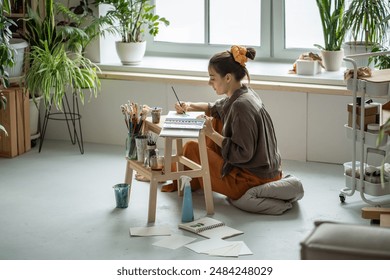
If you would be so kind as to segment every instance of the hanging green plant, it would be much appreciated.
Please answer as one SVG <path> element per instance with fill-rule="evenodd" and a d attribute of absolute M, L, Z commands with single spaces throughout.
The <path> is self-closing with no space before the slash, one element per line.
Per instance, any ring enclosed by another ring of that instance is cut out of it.
<path fill-rule="evenodd" d="M 70 58 L 64 48 L 64 45 L 57 45 L 54 49 L 50 49 L 46 41 L 43 48 L 34 45 L 30 54 L 32 63 L 26 77 L 26 83 L 30 91 L 40 93 L 43 97 L 46 108 L 49 104 L 54 104 L 58 109 L 62 110 L 62 99 L 68 89 L 78 94 L 82 103 L 84 104 L 84 91 L 87 90 L 91 93 L 91 96 L 97 97 L 97 93 L 100 88 L 100 81 L 98 77 L 99 68 L 88 59 L 77 53 Z"/>

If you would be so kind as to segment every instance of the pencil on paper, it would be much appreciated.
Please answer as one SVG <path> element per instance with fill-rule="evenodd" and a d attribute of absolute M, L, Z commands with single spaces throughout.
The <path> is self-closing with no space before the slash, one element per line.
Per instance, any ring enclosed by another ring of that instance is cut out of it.
<path fill-rule="evenodd" d="M 179 97 L 178 99 L 178 95 L 177 95 L 175 90 L 173 86 L 171 86 L 172 89 L 178 102 L 180 106 L 182 106 L 182 102 L 181 104 Z M 187 114 L 186 113 L 183 108 L 183 114 Z"/>

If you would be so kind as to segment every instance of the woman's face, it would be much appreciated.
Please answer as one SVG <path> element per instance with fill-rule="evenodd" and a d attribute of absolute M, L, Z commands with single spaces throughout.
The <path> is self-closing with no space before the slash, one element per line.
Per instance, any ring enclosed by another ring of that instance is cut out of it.
<path fill-rule="evenodd" d="M 222 76 L 218 74 L 213 67 L 209 67 L 209 82 L 208 84 L 216 91 L 217 95 L 221 95 L 227 93 L 228 89 L 228 85 L 226 77 L 220 77 Z"/>

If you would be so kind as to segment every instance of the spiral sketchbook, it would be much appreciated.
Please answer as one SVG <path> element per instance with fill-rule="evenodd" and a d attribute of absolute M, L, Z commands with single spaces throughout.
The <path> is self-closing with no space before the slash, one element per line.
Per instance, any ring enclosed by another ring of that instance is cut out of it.
<path fill-rule="evenodd" d="M 203 118 L 199 118 L 199 116 L 201 116 L 205 114 L 205 112 L 197 111 L 187 112 L 184 114 L 180 114 L 175 111 L 169 111 L 164 121 L 163 128 L 189 129 L 193 129 L 197 130 L 202 129 L 205 121 Z"/>
<path fill-rule="evenodd" d="M 199 118 L 199 116 L 204 115 L 204 112 L 198 111 L 187 112 L 184 114 L 180 114 L 175 111 L 169 111 L 166 117 L 160 133 L 160 137 L 169 137 L 192 138 L 198 138 L 200 130 L 202 129 L 205 121 L 203 118 Z"/>
<path fill-rule="evenodd" d="M 209 217 L 204 217 L 188 223 L 183 223 L 179 224 L 179 228 L 192 232 L 207 238 L 219 238 L 223 239 L 241 234 L 243 234 L 243 232 L 233 228 L 226 226 L 225 223 Z"/>

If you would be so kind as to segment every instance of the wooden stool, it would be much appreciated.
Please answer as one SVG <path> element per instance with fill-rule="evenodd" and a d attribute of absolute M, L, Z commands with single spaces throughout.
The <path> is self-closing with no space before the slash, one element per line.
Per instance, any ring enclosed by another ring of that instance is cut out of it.
<path fill-rule="evenodd" d="M 154 171 L 149 168 L 144 166 L 142 162 L 138 162 L 135 160 L 130 160 L 127 158 L 127 162 L 125 178 L 125 183 L 131 185 L 134 170 L 145 177 L 150 180 L 148 215 L 148 223 L 155 222 L 157 195 L 157 190 L 158 182 L 161 182 L 169 180 L 177 180 L 184 175 L 193 178 L 200 177 L 203 181 L 204 191 L 206 210 L 208 215 L 214 214 L 214 208 L 210 177 L 206 141 L 204 131 L 201 130 L 198 137 L 200 157 L 200 165 L 183 156 L 183 138 L 177 137 L 164 137 L 164 157 L 165 165 L 164 172 L 160 171 Z M 161 126 L 158 124 L 153 124 L 148 117 L 145 123 L 145 131 L 150 131 L 159 134 L 161 130 Z M 172 156 L 172 151 L 173 139 L 176 143 L 176 154 Z M 171 169 L 171 163 L 177 162 L 177 171 L 173 172 Z M 164 117 L 162 117 L 160 123 L 164 123 Z M 184 170 L 184 166 L 190 168 L 190 170 Z M 181 197 L 182 193 L 179 188 L 178 193 Z"/>
<path fill-rule="evenodd" d="M 380 222 L 380 226 L 383 227 L 390 227 L 390 208 L 372 207 L 366 207 L 362 208 L 362 218 L 367 219 L 375 220 L 379 220 Z"/>

